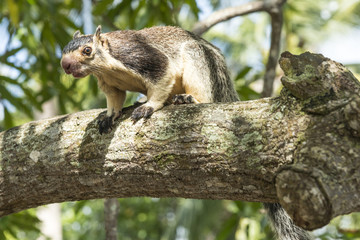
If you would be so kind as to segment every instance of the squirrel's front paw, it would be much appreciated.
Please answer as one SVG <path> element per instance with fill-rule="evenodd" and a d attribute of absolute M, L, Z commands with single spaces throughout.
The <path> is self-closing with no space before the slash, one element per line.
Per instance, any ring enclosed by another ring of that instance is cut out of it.
<path fill-rule="evenodd" d="M 148 118 L 153 114 L 154 110 L 154 108 L 149 106 L 143 105 L 138 107 L 133 111 L 133 112 L 131 116 L 132 121 L 136 122 L 137 121 L 141 118 Z"/>
<path fill-rule="evenodd" d="M 113 117 L 111 116 L 104 116 L 101 120 L 100 118 L 98 122 L 98 126 L 99 132 L 100 134 L 107 133 L 111 132 L 113 123 Z"/>
<path fill-rule="evenodd" d="M 118 114 L 110 116 L 105 115 L 100 118 L 97 123 L 98 125 L 99 133 L 101 134 L 106 133 L 104 134 L 111 132 L 114 121 L 114 120 L 118 119 L 121 115 L 121 110 Z"/>

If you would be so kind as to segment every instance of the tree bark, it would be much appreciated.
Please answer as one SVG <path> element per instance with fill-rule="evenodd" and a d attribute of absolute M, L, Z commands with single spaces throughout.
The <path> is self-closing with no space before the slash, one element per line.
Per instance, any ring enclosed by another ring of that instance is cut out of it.
<path fill-rule="evenodd" d="M 226 199 L 268 202 L 280 202 L 297 224 L 307 229 L 313 229 L 327 224 L 330 219 L 338 215 L 360 210 L 358 198 L 360 194 L 360 133 L 360 84 L 350 72 L 341 65 L 320 55 L 306 53 L 296 57 L 287 52 L 282 54 L 280 64 L 286 75 L 281 79 L 285 87 L 279 97 L 245 102 L 168 106 L 153 114 L 151 118 L 133 123 L 129 118 L 133 107 L 124 110 L 124 115 L 116 122 L 116 126 L 110 134 L 99 135 L 96 124 L 103 110 L 91 110 L 29 123 L 0 133 L 0 212 L 1 216 L 44 204 L 58 202 L 102 198 L 147 196 L 156 197 L 178 197 L 208 199 Z"/>
<path fill-rule="evenodd" d="M 285 74 L 282 80 L 283 85 L 295 96 L 299 99 L 305 113 L 311 116 L 311 120 L 294 154 L 294 164 L 283 167 L 278 173 L 276 179 L 277 194 L 281 203 L 295 222 L 300 226 L 307 229 L 314 229 L 324 226 L 335 216 L 360 210 L 359 197 L 360 193 L 360 89 L 359 81 L 344 66 L 318 54 L 304 53 L 298 57 L 286 52 L 281 55 L 280 64 Z"/>

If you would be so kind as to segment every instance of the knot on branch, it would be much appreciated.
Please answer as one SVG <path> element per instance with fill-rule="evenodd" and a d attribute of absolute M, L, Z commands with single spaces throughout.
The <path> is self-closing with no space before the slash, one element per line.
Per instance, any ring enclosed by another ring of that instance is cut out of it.
<path fill-rule="evenodd" d="M 276 181 L 277 195 L 282 206 L 287 206 L 286 210 L 290 217 L 292 218 L 296 225 L 308 230 L 313 230 L 329 223 L 331 219 L 331 206 L 326 196 L 318 184 L 316 179 L 301 169 L 298 171 L 295 169 L 287 169 L 278 174 Z M 297 188 L 297 192 L 293 190 Z"/>
<path fill-rule="evenodd" d="M 341 64 L 323 56 L 324 55 L 307 52 L 300 55 L 294 55 L 289 52 L 283 52 L 281 56 L 279 63 L 285 74 L 281 80 L 286 89 L 287 89 L 296 97 L 302 100 L 312 100 L 311 106 L 317 106 L 329 103 L 329 101 L 340 101 L 341 104 L 343 99 L 349 99 L 350 95 L 360 93 L 360 86 L 359 82 L 350 71 Z M 339 103 L 335 103 L 335 105 L 339 105 Z"/>
<path fill-rule="evenodd" d="M 276 185 L 277 195 L 281 204 L 296 224 L 304 229 L 311 230 L 321 227 L 329 223 L 330 220 L 336 216 L 360 210 L 360 204 L 357 197 L 360 193 L 359 188 L 360 181 L 359 164 L 360 151 L 359 144 L 345 141 L 341 142 L 341 138 L 332 132 L 323 132 L 323 137 L 319 137 L 319 132 L 314 134 L 307 133 L 307 137 L 308 141 L 303 143 L 301 147 L 297 150 L 294 157 L 295 161 L 293 165 L 284 166 L 279 172 L 276 177 Z"/>
<path fill-rule="evenodd" d="M 355 96 L 353 100 L 348 104 L 346 106 L 344 110 L 345 116 L 346 122 L 347 120 L 347 125 L 351 132 L 354 137 L 360 137 L 360 96 Z"/>
<path fill-rule="evenodd" d="M 299 105 L 305 113 L 316 113 L 314 114 L 306 114 L 309 118 L 309 123 L 305 131 L 299 135 L 299 141 L 293 157 L 293 164 L 285 166 L 280 169 L 276 177 L 276 185 L 277 193 L 280 203 L 289 214 L 297 225 L 306 229 L 311 230 L 326 225 L 332 218 L 342 214 L 358 211 L 360 207 L 357 197 L 360 193 L 360 171 L 360 143 L 356 137 L 360 137 L 360 84 L 353 74 L 341 64 L 327 58 L 320 54 L 314 54 L 307 52 L 300 55 L 294 55 L 288 52 L 284 52 L 279 61 L 285 75 L 281 80 L 286 89 L 282 92 L 282 97 L 287 97 L 287 103 L 291 98 L 288 92 L 296 98 Z"/>

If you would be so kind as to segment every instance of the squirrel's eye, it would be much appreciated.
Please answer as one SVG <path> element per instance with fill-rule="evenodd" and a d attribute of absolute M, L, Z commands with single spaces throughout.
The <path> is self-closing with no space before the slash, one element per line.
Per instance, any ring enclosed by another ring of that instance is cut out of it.
<path fill-rule="evenodd" d="M 91 47 L 85 47 L 83 50 L 83 54 L 85 54 L 89 56 L 92 51 Z"/>

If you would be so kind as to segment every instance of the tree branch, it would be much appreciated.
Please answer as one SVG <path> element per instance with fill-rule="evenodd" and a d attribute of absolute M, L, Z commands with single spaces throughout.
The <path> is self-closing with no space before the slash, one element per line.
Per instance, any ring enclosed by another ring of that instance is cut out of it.
<path fill-rule="evenodd" d="M 260 1 L 255 1 L 244 4 L 240 6 L 231 7 L 223 9 L 213 12 L 210 16 L 203 20 L 196 23 L 192 30 L 196 35 L 201 35 L 211 28 L 213 26 L 221 22 L 223 22 L 235 17 L 241 16 L 256 12 L 265 11 L 270 13 L 270 14 L 275 12 L 281 10 L 282 5 L 287 1 L 285 0 L 264 0 Z"/>
<path fill-rule="evenodd" d="M 240 6 L 233 7 L 222 9 L 213 13 L 206 19 L 195 24 L 195 25 L 192 31 L 196 34 L 201 35 L 206 32 L 210 28 L 218 23 L 225 21 L 238 16 L 242 16 L 250 13 L 264 11 L 268 12 L 271 18 L 271 41 L 268 60 L 267 62 L 262 94 L 261 93 L 262 97 L 271 97 L 273 90 L 273 84 L 275 79 L 276 73 L 277 60 L 280 53 L 280 49 L 281 33 L 283 22 L 283 18 L 282 7 L 286 0 L 265 0 L 259 1 L 250 2 Z"/>
<path fill-rule="evenodd" d="M 271 18 L 271 41 L 268 59 L 266 66 L 266 70 L 265 73 L 263 86 L 262 97 L 270 97 L 273 92 L 273 86 L 276 75 L 277 61 L 279 57 L 281 44 L 281 34 L 283 22 L 283 13 L 282 6 L 285 1 L 281 1 L 277 4 L 268 9 L 268 12 Z"/>
<path fill-rule="evenodd" d="M 235 17 L 240 16 L 242 16 L 251 13 L 260 11 L 264 11 L 266 9 L 266 5 L 264 1 L 253 1 L 255 2 L 250 2 L 240 6 L 226 8 L 214 12 L 208 17 L 204 20 L 196 23 L 192 30 L 195 34 L 200 35 L 204 33 L 213 26 L 221 22 L 223 22 Z"/>
<path fill-rule="evenodd" d="M 225 104 L 202 104 L 165 107 L 146 121 L 141 120 L 134 124 L 129 118 L 133 108 L 124 109 L 124 115 L 116 123 L 116 128 L 109 134 L 99 136 L 96 123 L 102 110 L 92 110 L 29 123 L 0 133 L 0 216 L 48 203 L 99 198 L 148 196 L 155 197 L 179 197 L 209 199 L 226 199 L 268 202 L 280 202 L 299 226 L 311 229 L 327 224 L 330 219 L 338 215 L 360 210 L 358 198 L 360 186 L 359 158 L 360 154 L 360 110 L 359 83 L 350 72 L 341 65 L 319 55 L 307 53 L 299 56 L 283 53 L 280 62 L 285 74 L 282 80 L 285 87 L 280 97 Z"/>

